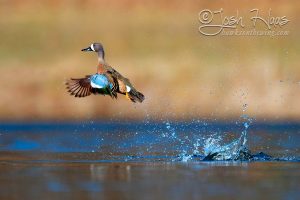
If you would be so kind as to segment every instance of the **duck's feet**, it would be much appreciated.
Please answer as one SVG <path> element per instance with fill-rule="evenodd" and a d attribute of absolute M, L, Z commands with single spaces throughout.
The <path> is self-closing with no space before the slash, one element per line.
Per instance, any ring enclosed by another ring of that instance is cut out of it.
<path fill-rule="evenodd" d="M 125 95 L 127 99 L 131 101 L 131 98 L 130 98 L 128 93 L 126 91 L 126 95 Z"/>

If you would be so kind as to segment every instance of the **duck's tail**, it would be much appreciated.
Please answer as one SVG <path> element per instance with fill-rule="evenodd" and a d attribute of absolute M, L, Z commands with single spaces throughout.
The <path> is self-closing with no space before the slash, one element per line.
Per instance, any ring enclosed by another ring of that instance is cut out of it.
<path fill-rule="evenodd" d="M 126 96 L 133 102 L 138 102 L 142 103 L 145 98 L 143 94 L 134 89 L 131 89 L 130 91 L 126 93 Z"/>

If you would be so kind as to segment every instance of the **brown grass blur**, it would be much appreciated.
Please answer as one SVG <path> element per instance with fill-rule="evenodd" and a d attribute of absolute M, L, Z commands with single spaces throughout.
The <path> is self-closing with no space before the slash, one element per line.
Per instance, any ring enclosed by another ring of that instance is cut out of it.
<path fill-rule="evenodd" d="M 300 16 L 299 11 L 300 3 L 295 1 L 198 1 L 138 1 L 132 0 L 120 1 L 80 1 L 60 1 L 56 0 L 40 1 L 2 0 L 0 4 L 0 71 L 1 75 L 0 106 L 0 119 L 5 120 L 41 120 L 142 119 L 146 117 L 157 119 L 169 117 L 179 119 L 197 117 L 227 119 L 239 117 L 243 112 L 243 105 L 248 104 L 245 113 L 259 119 L 280 120 L 300 120 L 300 107 L 298 103 L 300 99 L 299 32 Z M 131 79 L 136 88 L 145 94 L 146 100 L 141 104 L 132 104 L 122 96 L 116 101 L 108 97 L 96 96 L 77 99 L 68 95 L 63 82 L 70 77 L 78 78 L 88 74 L 95 73 L 97 61 L 94 53 L 86 53 L 79 51 L 94 41 L 102 42 L 106 51 L 106 61 L 124 75 Z M 289 36 L 218 36 L 210 37 L 202 35 L 198 32 L 198 13 L 205 8 L 215 10 L 223 8 L 226 15 L 235 15 L 237 9 L 244 18 L 250 19 L 250 9 L 259 8 L 265 17 L 270 7 L 274 16 L 286 16 L 291 22 L 283 28 L 290 31 Z"/>

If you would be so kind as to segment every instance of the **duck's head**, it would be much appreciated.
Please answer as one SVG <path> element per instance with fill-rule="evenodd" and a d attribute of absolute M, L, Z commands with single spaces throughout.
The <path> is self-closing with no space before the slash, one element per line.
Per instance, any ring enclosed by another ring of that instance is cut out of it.
<path fill-rule="evenodd" d="M 104 49 L 102 44 L 100 43 L 93 43 L 88 47 L 81 50 L 82 51 L 90 51 L 97 52 L 98 54 L 99 59 L 103 59 L 104 61 Z"/>
<path fill-rule="evenodd" d="M 100 43 L 93 43 L 88 47 L 81 50 L 82 51 L 89 51 L 100 52 L 104 52 L 104 49 L 102 44 Z"/>

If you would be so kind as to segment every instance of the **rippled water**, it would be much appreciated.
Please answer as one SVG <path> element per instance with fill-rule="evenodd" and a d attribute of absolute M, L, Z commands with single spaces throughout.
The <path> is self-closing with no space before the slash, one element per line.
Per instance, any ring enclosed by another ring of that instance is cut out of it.
<path fill-rule="evenodd" d="M 243 115 L 238 122 L 223 122 L 194 120 L 186 122 L 163 121 L 159 122 L 96 122 L 92 121 L 76 123 L 1 123 L 0 128 L 0 183 L 4 187 L 0 187 L 0 199 L 49 199 L 58 198 L 91 199 L 198 199 L 202 197 L 216 199 L 222 198 L 227 199 L 300 199 L 300 193 L 300 124 L 286 122 L 282 123 L 259 122 Z"/>

